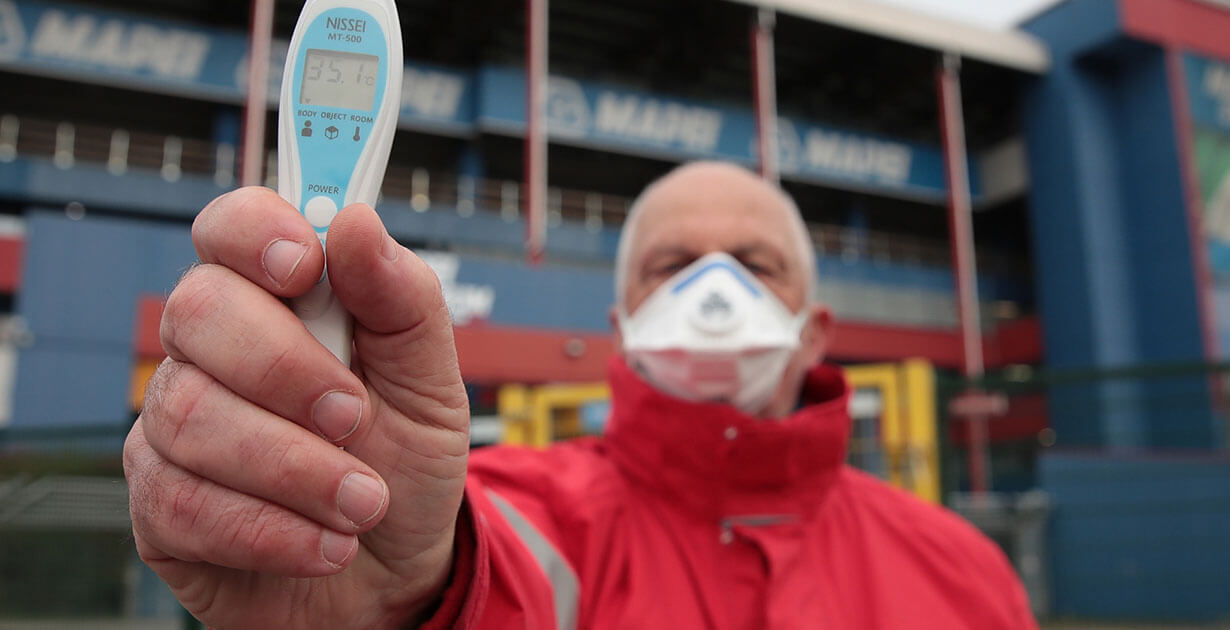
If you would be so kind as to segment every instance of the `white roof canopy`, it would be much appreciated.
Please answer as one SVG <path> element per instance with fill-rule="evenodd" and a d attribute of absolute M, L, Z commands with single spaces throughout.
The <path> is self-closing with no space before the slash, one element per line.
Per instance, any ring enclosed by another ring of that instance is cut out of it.
<path fill-rule="evenodd" d="M 740 3 L 777 11 L 885 38 L 1035 74 L 1046 73 L 1051 63 L 1049 51 L 1041 41 L 1029 34 L 1018 30 L 998 30 L 980 27 L 890 5 L 862 0 L 732 0 Z"/>

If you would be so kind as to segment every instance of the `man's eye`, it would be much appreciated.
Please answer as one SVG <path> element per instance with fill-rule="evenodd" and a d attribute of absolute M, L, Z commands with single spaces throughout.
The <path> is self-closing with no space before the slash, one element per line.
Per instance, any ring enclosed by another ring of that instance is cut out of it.
<path fill-rule="evenodd" d="M 647 266 L 647 272 L 650 277 L 666 277 L 677 273 L 688 266 L 692 261 L 684 259 L 668 259 L 657 262 L 655 262 Z"/>
<path fill-rule="evenodd" d="M 775 275 L 775 269 L 772 265 L 759 263 L 754 261 L 741 261 L 741 264 L 750 272 L 757 276 L 770 276 Z"/>
<path fill-rule="evenodd" d="M 685 268 L 686 264 L 679 262 L 673 262 L 669 263 L 665 263 L 651 267 L 651 274 L 656 276 L 667 275 L 672 275 Z"/>

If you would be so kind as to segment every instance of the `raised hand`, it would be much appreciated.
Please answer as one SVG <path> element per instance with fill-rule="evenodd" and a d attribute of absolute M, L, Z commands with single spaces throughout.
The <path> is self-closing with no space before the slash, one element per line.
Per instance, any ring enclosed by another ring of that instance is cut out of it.
<path fill-rule="evenodd" d="M 329 229 L 328 271 L 335 293 L 355 318 L 353 363 L 349 370 L 312 337 L 281 299 L 304 294 L 321 275 L 325 256 L 312 229 L 294 208 L 268 189 L 248 188 L 221 197 L 201 212 L 192 229 L 201 264 L 186 274 L 169 298 L 160 330 L 168 357 L 148 385 L 145 406 L 126 442 L 124 455 L 136 544 L 141 557 L 166 581 L 187 609 L 212 628 L 401 628 L 429 610 L 448 575 L 468 449 L 468 404 L 457 363 L 450 321 L 437 278 L 424 262 L 389 237 L 372 209 L 358 204 L 340 211 Z"/>

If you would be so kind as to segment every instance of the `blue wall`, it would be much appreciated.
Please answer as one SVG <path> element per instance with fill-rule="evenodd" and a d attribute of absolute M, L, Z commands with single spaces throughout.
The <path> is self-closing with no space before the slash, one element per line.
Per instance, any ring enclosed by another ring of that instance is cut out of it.
<path fill-rule="evenodd" d="M 95 165 L 83 164 L 63 171 L 44 161 L 22 159 L 0 171 L 0 192 L 49 202 L 84 201 L 88 208 L 125 209 L 128 219 L 87 210 L 86 217 L 74 221 L 59 210 L 33 210 L 27 213 L 26 255 L 16 313 L 28 321 L 35 343 L 20 351 L 14 408 L 14 427 L 105 425 L 125 422 L 130 414 L 127 396 L 131 376 L 136 303 L 142 294 L 166 294 L 195 257 L 188 230 L 189 219 L 221 189 L 205 178 L 191 177 L 170 185 L 155 174 L 135 170 L 118 177 Z M 521 261 L 523 225 L 483 211 L 464 218 L 450 208 L 435 208 L 419 214 L 403 203 L 385 203 L 378 208 L 391 233 L 400 240 L 427 244 L 429 249 L 445 245 L 483 254 L 461 253 L 453 284 L 491 287 L 496 295 L 487 319 L 496 324 L 567 330 L 606 332 L 613 295 L 611 265 L 619 232 L 608 227 L 594 233 L 570 221 L 549 230 L 548 264 L 533 269 Z M 951 292 L 952 280 L 947 270 L 820 256 L 821 277 L 889 290 Z M 984 276 L 980 281 L 985 299 L 1012 299 L 1028 304 L 1028 292 L 1019 282 Z"/>
<path fill-rule="evenodd" d="M 1032 19 L 1025 27 L 1051 45 L 1054 69 L 1031 86 L 1025 102 L 1026 137 L 1033 188 L 1030 201 L 1036 268 L 1036 291 L 1049 368 L 1093 368 L 1205 359 L 1196 286 L 1164 50 L 1122 35 L 1116 0 L 1069 0 Z M 1224 458 L 1223 424 L 1214 416 L 1206 379 L 1151 377 L 1057 386 L 1049 390 L 1050 418 L 1061 445 L 1091 447 L 1090 452 L 1134 452 L 1181 447 L 1172 458 L 1119 457 L 1069 453 L 1043 453 L 1038 464 L 1038 483 L 1055 501 L 1049 541 L 1055 614 L 1078 617 L 1140 619 L 1225 619 L 1230 612 L 1230 461 Z"/>
<path fill-rule="evenodd" d="M 121 219 L 87 217 L 74 221 L 61 212 L 33 211 L 27 214 L 26 255 L 17 312 L 27 323 L 34 340 L 31 346 L 20 349 L 14 399 L 13 428 L 123 424 L 131 416 L 128 395 L 133 362 L 136 297 L 143 293 L 166 293 L 195 257 L 186 227 Z"/>
<path fill-rule="evenodd" d="M 1204 358 L 1196 285 L 1163 50 L 1126 39 L 1119 34 L 1115 0 L 1071 0 L 1039 16 L 1025 27 L 1052 45 L 1054 70 L 1031 85 L 1025 104 L 1026 132 L 1033 189 L 1030 202 L 1037 270 L 1036 286 L 1048 365 L 1055 368 L 1105 367 Z M 1162 398 L 1151 384 L 1123 382 L 1056 391 L 1052 399 L 1052 422 L 1062 443 L 1134 447 L 1163 446 L 1213 447 L 1219 438 L 1209 405 L 1181 414 L 1153 402 Z M 1087 397 L 1090 388 L 1097 389 L 1103 409 L 1077 413 L 1073 397 Z"/>
<path fill-rule="evenodd" d="M 1038 469 L 1040 486 L 1052 496 L 1054 512 L 1050 531 L 1052 583 L 1054 610 L 1057 615 L 1134 619 L 1177 619 L 1226 620 L 1230 614 L 1230 459 L 1179 457 L 1168 458 L 1114 457 L 1067 453 L 1051 453 L 1041 456 Z"/>

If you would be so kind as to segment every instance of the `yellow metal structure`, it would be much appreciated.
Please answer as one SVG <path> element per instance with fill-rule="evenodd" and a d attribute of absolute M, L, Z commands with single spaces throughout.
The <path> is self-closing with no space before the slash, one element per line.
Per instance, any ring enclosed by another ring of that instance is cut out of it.
<path fill-rule="evenodd" d="M 499 414 L 504 424 L 503 444 L 541 447 L 545 447 L 553 441 L 582 435 L 583 431 L 580 414 L 582 406 L 589 403 L 605 401 L 611 397 L 609 387 L 603 383 L 590 384 L 563 384 L 528 387 L 520 385 L 506 385 L 500 389 L 498 397 Z"/>
<path fill-rule="evenodd" d="M 940 493 L 934 368 L 925 360 L 908 360 L 902 363 L 850 366 L 845 369 L 852 387 L 858 390 L 874 390 L 881 402 L 879 417 L 868 420 L 877 423 L 878 438 L 866 443 L 855 442 L 850 447 L 882 454 L 887 464 L 888 481 L 932 503 L 940 503 Z M 504 426 L 503 444 L 544 447 L 553 441 L 581 435 L 583 431 L 580 418 L 581 408 L 586 404 L 608 400 L 610 395 L 607 385 L 599 383 L 537 386 L 507 385 L 500 389 L 498 399 L 499 414 Z"/>
<path fill-rule="evenodd" d="M 913 359 L 897 364 L 883 364 L 851 366 L 845 369 L 852 388 L 856 390 L 874 390 L 882 402 L 879 420 L 879 444 L 851 444 L 854 449 L 881 449 L 887 461 L 888 481 L 932 503 L 940 503 L 939 464 L 934 369 L 926 360 Z"/>
<path fill-rule="evenodd" d="M 147 359 L 140 359 L 134 367 L 131 378 L 129 397 L 132 410 L 140 410 L 143 405 L 147 385 L 149 380 L 161 363 L 161 360 Z"/>

